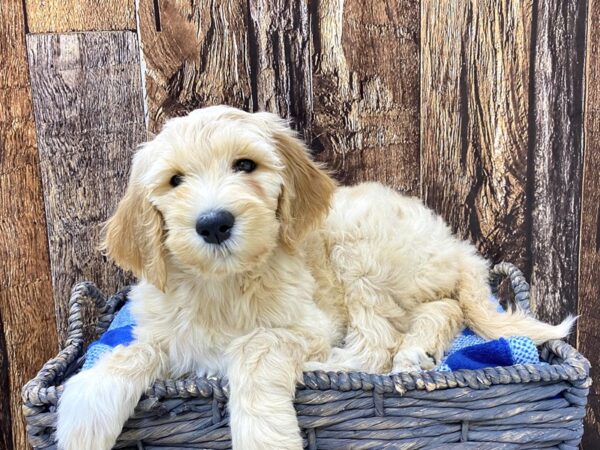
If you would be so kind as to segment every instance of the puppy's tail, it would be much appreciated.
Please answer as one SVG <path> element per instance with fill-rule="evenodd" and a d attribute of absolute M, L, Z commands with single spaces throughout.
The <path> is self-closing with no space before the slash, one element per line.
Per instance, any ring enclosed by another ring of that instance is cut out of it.
<path fill-rule="evenodd" d="M 558 325 L 552 325 L 539 321 L 521 310 L 501 313 L 496 310 L 496 304 L 490 300 L 491 293 L 488 285 L 487 266 L 480 258 L 472 258 L 468 267 L 463 267 L 458 288 L 458 299 L 466 319 L 467 325 L 475 332 L 486 339 L 497 339 L 501 337 L 520 336 L 528 336 L 538 345 L 553 339 L 561 339 L 568 336 L 577 317 L 569 316 Z"/>

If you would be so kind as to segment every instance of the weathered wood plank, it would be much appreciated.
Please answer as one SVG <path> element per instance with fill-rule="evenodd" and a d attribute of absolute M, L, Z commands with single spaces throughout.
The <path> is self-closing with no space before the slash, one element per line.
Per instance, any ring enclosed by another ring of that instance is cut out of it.
<path fill-rule="evenodd" d="M 140 0 L 140 29 L 143 53 L 146 65 L 146 97 L 149 130 L 156 133 L 166 118 L 184 114 L 198 107 L 223 103 L 249 110 L 253 110 L 247 30 L 248 5 L 246 0 L 211 0 L 207 2 L 191 2 L 179 0 L 168 0 L 157 2 L 150 0 Z M 155 11 L 155 5 L 159 6 L 159 11 Z"/>
<path fill-rule="evenodd" d="M 22 1 L 7 1 L 0 6 L 0 22 L 3 28 L 0 43 L 0 141 L 0 239 L 0 358 L 0 408 L 2 416 L 0 430 L 0 446 L 9 450 L 27 449 L 25 429 L 22 417 L 20 391 L 22 385 L 31 378 L 44 362 L 57 352 L 57 344 L 49 261 L 46 240 L 46 231 L 38 157 L 27 67 L 24 26 L 25 22 Z"/>
<path fill-rule="evenodd" d="M 568 314 L 577 312 L 577 271 L 579 255 L 580 203 L 583 150 L 582 137 L 583 70 L 584 64 L 586 1 L 573 0 L 565 1 L 550 0 L 543 2 L 535 2 L 534 39 L 535 62 L 533 70 L 533 97 L 529 157 L 530 161 L 529 194 L 528 202 L 531 209 L 530 230 L 530 257 L 533 305 L 539 317 L 549 322 L 557 322 Z"/>
<path fill-rule="evenodd" d="M 353 183 L 366 180 L 378 180 L 410 193 L 418 194 L 420 177 L 419 156 L 419 2 L 414 0 L 391 1 L 365 0 L 322 0 L 311 4 L 311 27 L 313 31 L 314 58 L 315 64 L 313 73 L 314 106 L 313 133 L 323 147 L 320 159 L 327 162 L 344 183 Z"/>
<path fill-rule="evenodd" d="M 525 201 L 527 165 L 528 93 L 531 10 L 530 2 L 523 0 L 487 0 L 476 2 L 422 2 L 422 70 L 421 97 L 422 194 L 427 204 L 443 216 L 460 235 L 473 241 L 485 256 L 495 261 L 508 260 L 523 266 L 526 252 Z"/>
<path fill-rule="evenodd" d="M 588 33 L 586 51 L 586 95 L 584 109 L 584 139 L 585 143 L 583 169 L 580 248 L 578 291 L 579 291 L 577 339 L 578 349 L 589 359 L 592 366 L 591 375 L 594 381 L 590 390 L 588 406 L 584 424 L 585 430 L 582 446 L 585 450 L 592 450 L 600 448 L 600 270 L 600 181 L 599 177 L 600 171 L 600 28 L 592 25 L 600 23 L 600 0 L 590 0 L 588 8 Z"/>
<path fill-rule="evenodd" d="M 131 156 L 137 144 L 146 139 L 141 93 L 139 56 L 136 33 L 131 32 L 100 32 L 90 33 L 55 35 L 28 35 L 27 39 L 42 176 L 46 192 L 45 201 L 48 220 L 48 232 L 52 275 L 58 327 L 61 339 L 65 339 L 68 295 L 73 283 L 83 279 L 95 281 L 103 290 L 110 292 L 127 282 L 127 278 L 112 264 L 108 263 L 98 251 L 100 225 L 112 212 L 124 189 Z"/>
<path fill-rule="evenodd" d="M 52 33 L 82 31 L 127 30 L 136 30 L 135 4 L 134 0 L 85 0 L 23 0 L 26 6 L 28 31 L 32 33 Z"/>
<path fill-rule="evenodd" d="M 307 0 L 298 1 L 292 0 L 249 0 L 249 45 L 254 105 L 254 109 L 270 111 L 292 119 L 293 124 L 310 144 L 312 138 L 312 118 L 313 108 L 311 35 L 309 10 Z"/>
<path fill-rule="evenodd" d="M 326 150 L 321 156 L 347 182 L 378 179 L 413 193 L 418 192 L 419 176 L 418 122 L 418 2 L 380 4 L 371 0 L 346 3 L 344 12 L 334 15 L 340 22 L 332 24 L 328 9 L 343 5 L 319 3 L 319 7 L 311 11 L 307 2 L 253 0 L 249 2 L 232 1 L 218 6 L 214 2 L 201 8 L 187 3 L 170 1 L 160 3 L 160 32 L 158 32 L 154 5 L 150 1 L 140 3 L 141 33 L 145 60 L 148 67 L 146 81 L 150 130 L 155 131 L 166 117 L 177 115 L 203 105 L 224 102 L 248 109 L 270 110 L 291 118 L 310 143 L 317 134 L 315 145 Z M 330 60 L 334 51 L 339 51 L 345 65 L 342 81 L 334 88 L 338 75 Z M 314 72 L 314 98 L 310 32 L 319 50 L 313 57 L 320 63 Z M 335 42 L 331 27 L 344 27 L 344 37 Z M 398 60 L 406 61 L 399 75 L 395 65 Z M 234 32 L 224 33 L 227 24 L 237 24 Z M 346 121 L 341 110 L 353 113 Z M 313 102 L 319 104 L 313 112 Z"/>

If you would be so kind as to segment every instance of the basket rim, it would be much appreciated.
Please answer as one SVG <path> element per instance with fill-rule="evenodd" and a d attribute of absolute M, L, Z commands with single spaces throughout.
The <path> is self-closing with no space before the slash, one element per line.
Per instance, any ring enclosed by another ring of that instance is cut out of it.
<path fill-rule="evenodd" d="M 486 389 L 494 385 L 523 384 L 527 383 L 568 381 L 580 388 L 587 388 L 590 382 L 589 373 L 589 362 L 571 346 L 563 341 L 554 340 L 542 345 L 542 351 L 548 359 L 559 357 L 563 362 L 559 363 L 521 364 L 502 367 L 492 367 L 474 370 L 466 369 L 445 372 L 437 371 L 405 372 L 394 374 L 372 374 L 364 372 L 337 372 L 307 371 L 303 373 L 303 380 L 297 384 L 297 390 L 371 391 L 382 393 L 397 393 L 401 395 L 413 390 L 431 391 L 457 388 Z M 218 400 L 227 401 L 229 388 L 226 378 L 210 377 L 186 377 L 178 379 L 159 379 L 146 391 L 145 396 L 152 399 L 200 397 L 208 398 L 213 397 Z"/>
<path fill-rule="evenodd" d="M 473 370 L 405 372 L 394 374 L 371 374 L 363 372 L 326 372 L 320 371 L 304 372 L 303 379 L 298 383 L 297 390 L 374 391 L 381 394 L 394 392 L 401 395 L 409 391 L 418 390 L 430 391 L 457 388 L 485 389 L 497 385 L 568 381 L 580 388 L 587 388 L 591 382 L 589 375 L 590 364 L 587 359 L 568 343 L 552 339 L 541 346 L 541 359 L 547 363 L 492 367 Z M 35 414 L 40 407 L 57 404 L 63 390 L 62 379 L 84 354 L 81 309 L 84 303 L 93 300 L 98 312 L 98 331 L 104 331 L 116 312 L 125 301 L 129 288 L 125 288 L 109 298 L 105 297 L 93 283 L 83 282 L 74 286 L 70 299 L 69 336 L 64 347 L 56 357 L 48 361 L 34 378 L 23 387 L 22 394 L 25 416 Z M 145 396 L 155 400 L 177 397 L 212 397 L 220 401 L 226 401 L 229 395 L 229 386 L 226 378 L 192 376 L 176 379 L 158 379 L 146 391 Z M 492 284 L 497 286 L 503 278 L 509 278 L 515 296 L 511 300 L 515 306 L 528 311 L 529 307 L 529 287 L 521 271 L 512 264 L 504 262 L 497 265 L 491 271 Z"/>
<path fill-rule="evenodd" d="M 401 395 L 413 390 L 431 391 L 457 388 L 486 389 L 495 385 L 524 384 L 528 383 L 569 381 L 578 387 L 587 388 L 591 382 L 589 375 L 589 363 L 576 349 L 562 341 L 554 340 L 542 345 L 542 352 L 547 354 L 548 358 L 557 357 L 564 361 L 558 364 L 548 363 L 517 365 L 501 367 L 491 367 L 475 370 L 465 369 L 443 372 L 439 371 L 405 372 L 394 374 L 372 374 L 364 372 L 336 372 L 308 371 L 303 373 L 303 380 L 296 385 L 298 390 L 372 391 L 382 393 L 397 393 Z M 221 401 L 227 401 L 229 394 L 229 386 L 226 377 L 192 377 L 157 379 L 145 393 L 145 397 L 157 400 L 170 398 L 211 397 Z M 56 386 L 31 386 L 23 394 L 25 405 L 30 406 L 56 405 L 63 390 L 63 384 Z"/>

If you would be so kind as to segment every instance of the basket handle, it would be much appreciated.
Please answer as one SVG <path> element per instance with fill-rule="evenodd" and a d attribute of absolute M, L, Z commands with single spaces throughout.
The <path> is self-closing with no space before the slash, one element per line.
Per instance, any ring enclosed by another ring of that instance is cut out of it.
<path fill-rule="evenodd" d="M 493 293 L 497 296 L 499 287 L 504 279 L 509 278 L 509 285 L 513 295 L 506 299 L 506 310 L 509 306 L 512 309 L 517 308 L 531 315 L 530 304 L 530 286 L 522 272 L 513 264 L 506 262 L 501 262 L 493 267 L 490 272 L 491 285 Z"/>
<path fill-rule="evenodd" d="M 99 334 L 106 330 L 113 318 L 115 313 L 124 303 L 129 289 L 127 288 L 107 299 L 94 283 L 88 282 L 82 282 L 75 285 L 72 289 L 69 303 L 68 334 L 64 347 L 57 356 L 46 363 L 34 378 L 25 385 L 22 390 L 23 402 L 34 405 L 44 403 L 44 399 L 47 395 L 47 388 L 58 385 L 64 378 L 71 364 L 82 355 L 84 343 L 83 334 L 84 322 L 82 312 L 83 308 L 89 304 L 95 308 L 97 321 L 96 330 Z"/>
<path fill-rule="evenodd" d="M 81 282 L 73 286 L 69 303 L 68 330 L 68 336 L 64 346 L 66 347 L 74 342 L 83 340 L 83 335 L 84 321 L 82 316 L 82 310 L 90 303 L 94 306 L 96 314 L 93 316 L 97 319 L 96 332 L 99 334 L 103 333 L 109 326 L 115 314 L 125 301 L 129 288 L 127 288 L 108 298 L 102 292 L 93 282 Z"/>

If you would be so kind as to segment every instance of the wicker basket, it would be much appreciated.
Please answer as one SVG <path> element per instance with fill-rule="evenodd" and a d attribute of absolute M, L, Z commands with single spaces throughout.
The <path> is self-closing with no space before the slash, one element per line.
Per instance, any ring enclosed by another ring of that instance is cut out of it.
<path fill-rule="evenodd" d="M 411 449 L 416 448 L 477 449 L 549 448 L 576 449 L 582 437 L 585 408 L 590 383 L 588 361 L 567 343 L 552 340 L 541 348 L 541 358 L 549 364 L 526 365 L 446 372 L 403 373 L 391 376 L 356 373 L 305 373 L 303 385 L 298 387 L 295 403 L 306 449 Z M 204 448 L 209 449 L 227 449 L 231 446 L 226 408 L 228 389 L 226 381 L 221 379 L 192 378 L 176 380 L 158 380 L 146 393 L 138 405 L 135 414 L 126 424 L 115 448 L 160 449 Z M 126 298 L 126 290 L 106 299 L 92 283 L 81 283 L 74 288 L 70 302 L 69 335 L 65 348 L 40 371 L 22 390 L 29 442 L 36 448 L 54 448 L 55 409 L 65 381 L 82 366 L 84 350 L 82 308 L 90 301 L 97 309 L 97 333 L 104 331 Z M 492 270 L 492 284 L 495 288 L 507 277 L 513 292 L 502 299 L 505 306 L 529 308 L 528 285 L 523 276 L 514 266 L 503 262 Z"/>

